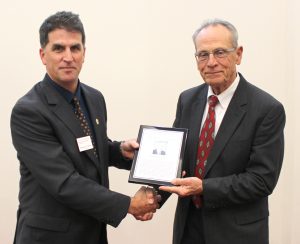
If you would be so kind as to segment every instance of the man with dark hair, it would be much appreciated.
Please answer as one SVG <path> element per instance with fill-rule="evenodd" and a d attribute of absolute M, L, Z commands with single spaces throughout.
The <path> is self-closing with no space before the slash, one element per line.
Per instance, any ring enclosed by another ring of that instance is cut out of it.
<path fill-rule="evenodd" d="M 214 19 L 206 22 L 194 33 L 193 38 L 196 50 L 195 55 L 197 67 L 205 83 L 185 91 L 179 97 L 174 127 L 189 128 L 189 133 L 183 162 L 184 178 L 172 180 L 173 186 L 169 187 L 165 186 L 160 187 L 161 190 L 179 195 L 174 224 L 173 237 L 173 244 L 269 244 L 268 231 L 268 197 L 274 189 L 278 180 L 282 164 L 284 151 L 284 139 L 285 113 L 282 104 L 270 95 L 251 84 L 236 70 L 236 66 L 240 64 L 242 59 L 243 47 L 238 45 L 238 35 L 235 27 L 230 23 L 224 20 Z"/>
<path fill-rule="evenodd" d="M 158 198 L 151 189 L 143 187 L 132 197 L 109 190 L 108 167 L 113 166 L 125 169 L 130 169 L 134 150 L 139 146 L 135 140 L 120 142 L 112 141 L 107 137 L 106 126 L 107 115 L 104 97 L 99 91 L 80 82 L 78 77 L 81 70 L 85 55 L 85 38 L 84 29 L 78 15 L 68 12 L 59 12 L 46 19 L 40 28 L 40 57 L 46 68 L 47 73 L 42 81 L 37 83 L 30 91 L 17 102 L 13 109 L 11 117 L 11 128 L 12 138 L 20 164 L 20 188 L 19 199 L 20 203 L 17 216 L 17 224 L 14 243 L 19 244 L 47 243 L 52 244 L 107 244 L 106 224 L 116 227 L 129 212 L 137 219 L 150 220 L 158 205 Z"/>
<path fill-rule="evenodd" d="M 63 12 L 58 12 L 54 15 L 49 16 L 42 24 L 40 27 L 39 31 L 40 37 L 40 45 L 43 49 L 45 47 L 49 40 L 49 38 L 48 33 L 56 29 L 64 29 L 70 31 L 75 31 L 79 33 L 81 33 L 82 41 L 83 46 L 85 46 L 85 33 L 83 25 L 80 19 L 78 14 L 75 14 L 71 12 L 61 11 Z"/>

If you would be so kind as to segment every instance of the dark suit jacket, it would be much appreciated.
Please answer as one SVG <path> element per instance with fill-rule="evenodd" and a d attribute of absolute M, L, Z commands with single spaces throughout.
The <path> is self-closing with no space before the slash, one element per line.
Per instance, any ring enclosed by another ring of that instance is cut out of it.
<path fill-rule="evenodd" d="M 113 165 L 119 168 L 130 168 L 132 164 L 122 158 L 119 148 L 119 143 L 110 141 L 106 133 L 106 107 L 104 99 L 100 92 L 82 83 L 82 91 L 84 95 L 94 128 L 99 159 L 95 158 L 91 149 L 80 153 L 75 139 L 84 136 L 78 120 L 74 114 L 71 106 L 52 86 L 47 80 L 47 75 L 44 80 L 38 83 L 23 97 L 18 101 L 13 109 L 11 117 L 11 129 L 13 143 L 17 151 L 17 155 L 20 162 L 20 171 L 21 175 L 20 184 L 18 219 L 15 238 L 15 244 L 32 244 L 36 243 L 63 244 L 90 244 L 107 243 L 106 230 L 106 223 L 116 227 L 126 215 L 130 202 L 130 197 L 109 190 L 108 166 Z M 99 123 L 95 123 L 97 118 Z"/>
<path fill-rule="evenodd" d="M 285 123 L 285 114 L 283 106 L 270 95 L 249 83 L 240 75 L 240 81 L 221 124 L 206 166 L 203 184 L 203 201 L 202 214 L 206 244 L 268 244 L 268 197 L 272 192 L 277 182 L 282 164 L 284 148 L 284 140 L 283 131 Z M 187 172 L 187 176 L 193 176 L 196 162 L 198 139 L 202 117 L 206 102 L 208 86 L 204 84 L 183 92 L 180 96 L 178 103 L 176 118 L 173 126 L 177 127 L 188 128 L 189 132 L 184 160 L 184 168 Z M 174 227 L 173 244 L 179 244 L 183 234 L 191 198 L 179 198 L 175 216 Z"/>

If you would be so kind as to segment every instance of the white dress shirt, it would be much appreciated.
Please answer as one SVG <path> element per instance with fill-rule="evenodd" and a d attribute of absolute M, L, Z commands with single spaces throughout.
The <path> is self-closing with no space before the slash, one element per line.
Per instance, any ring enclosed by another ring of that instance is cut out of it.
<path fill-rule="evenodd" d="M 217 95 L 219 102 L 216 106 L 215 109 L 215 119 L 216 117 L 215 126 L 215 136 L 216 136 L 222 121 L 230 102 L 239 83 L 239 79 L 240 79 L 239 75 L 237 74 L 236 78 L 232 84 L 224 91 L 221 94 Z M 208 100 L 209 96 L 214 95 L 215 95 L 213 92 L 211 87 L 209 86 L 207 97 L 207 103 L 204 111 L 201 126 L 201 130 L 202 128 L 207 116 L 209 104 L 208 105 Z"/>

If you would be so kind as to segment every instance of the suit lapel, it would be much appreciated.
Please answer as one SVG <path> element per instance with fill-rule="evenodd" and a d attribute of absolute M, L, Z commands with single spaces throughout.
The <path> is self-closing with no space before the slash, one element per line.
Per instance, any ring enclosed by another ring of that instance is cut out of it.
<path fill-rule="evenodd" d="M 107 137 L 105 131 L 106 131 L 105 118 L 102 118 L 100 112 L 102 108 L 100 106 L 99 100 L 97 99 L 98 97 L 87 89 L 86 86 L 82 85 L 82 91 L 85 98 L 86 104 L 89 111 L 91 121 L 94 131 L 94 135 L 99 156 L 97 164 L 97 166 L 100 170 L 100 172 L 104 172 L 103 168 L 105 164 L 101 161 L 104 160 L 101 156 L 101 153 L 105 151 L 104 150 L 103 140 Z M 92 153 L 91 156 L 93 156 Z"/>
<path fill-rule="evenodd" d="M 247 103 L 247 99 L 245 91 L 246 89 L 246 82 L 242 76 L 241 77 L 240 82 L 230 103 L 225 114 L 220 126 L 219 130 L 215 139 L 214 145 L 210 153 L 208 158 L 204 176 L 205 177 L 208 173 L 214 164 L 216 163 L 219 156 L 223 150 L 229 140 L 239 125 L 246 113 L 246 111 L 244 107 Z"/>
<path fill-rule="evenodd" d="M 85 135 L 80 125 L 79 121 L 73 111 L 69 103 L 47 82 L 43 82 L 42 84 L 42 88 L 47 100 L 51 110 L 55 113 L 58 118 L 66 125 L 73 134 L 75 140 L 80 137 L 84 137 Z M 87 150 L 82 153 L 86 153 L 89 158 L 93 161 L 93 162 L 99 171 L 100 170 L 99 163 L 97 159 L 94 155 L 92 150 Z M 77 150 L 79 150 L 78 147 Z"/>

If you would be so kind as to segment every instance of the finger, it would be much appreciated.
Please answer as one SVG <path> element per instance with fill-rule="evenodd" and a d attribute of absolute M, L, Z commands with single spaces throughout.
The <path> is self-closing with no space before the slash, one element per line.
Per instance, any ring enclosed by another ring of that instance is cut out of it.
<path fill-rule="evenodd" d="M 147 196 L 153 196 L 154 194 L 154 189 L 150 187 L 146 187 L 146 192 Z"/>
<path fill-rule="evenodd" d="M 156 196 L 156 201 L 159 202 L 161 202 L 162 198 L 161 195 L 156 195 L 155 198 Z"/>
<path fill-rule="evenodd" d="M 138 149 L 139 148 L 139 144 L 136 140 L 132 140 L 131 147 L 134 149 Z"/>
<path fill-rule="evenodd" d="M 186 171 L 183 171 L 182 173 L 182 177 L 184 177 L 186 175 Z"/>
<path fill-rule="evenodd" d="M 147 213 L 143 215 L 138 216 L 135 218 L 141 221 L 147 221 L 152 219 L 154 215 L 151 211 L 150 213 Z"/>
<path fill-rule="evenodd" d="M 156 213 L 156 210 L 160 208 L 160 206 L 157 202 L 155 211 Z"/>
<path fill-rule="evenodd" d="M 147 187 L 143 186 L 141 186 L 140 191 L 146 192 Z"/>
<path fill-rule="evenodd" d="M 125 141 L 123 145 L 124 145 L 124 150 L 129 151 L 133 151 L 138 148 L 139 148 L 139 145 L 135 139 L 131 139 L 126 141 Z"/>
<path fill-rule="evenodd" d="M 155 202 L 153 189 L 149 187 L 147 187 L 145 192 L 146 194 L 147 199 L 149 204 L 153 204 Z"/>
<path fill-rule="evenodd" d="M 154 215 L 153 213 L 150 213 L 144 221 L 147 221 L 152 219 Z"/>
<path fill-rule="evenodd" d="M 167 186 L 161 186 L 160 185 L 159 190 L 164 191 L 169 191 L 171 187 Z"/>
<path fill-rule="evenodd" d="M 140 220 L 143 221 L 147 221 L 152 219 L 154 214 L 151 212 L 149 213 L 148 213 L 143 216 L 142 216 Z"/>
<path fill-rule="evenodd" d="M 171 186 L 161 186 L 159 189 L 163 191 L 165 191 L 171 193 L 177 193 L 178 191 L 177 187 L 178 188 L 179 187 Z"/>
<path fill-rule="evenodd" d="M 171 182 L 173 185 L 178 186 L 185 185 L 187 181 L 188 178 L 175 178 L 177 179 L 173 179 Z"/>
<path fill-rule="evenodd" d="M 144 186 L 140 187 L 141 188 L 137 191 L 136 195 L 139 195 L 141 197 L 146 196 L 143 194 L 146 194 L 146 188 L 147 187 Z"/>
<path fill-rule="evenodd" d="M 148 197 L 153 197 L 157 195 L 157 191 L 153 188 L 151 187 L 147 187 L 146 189 L 146 193 Z"/>

